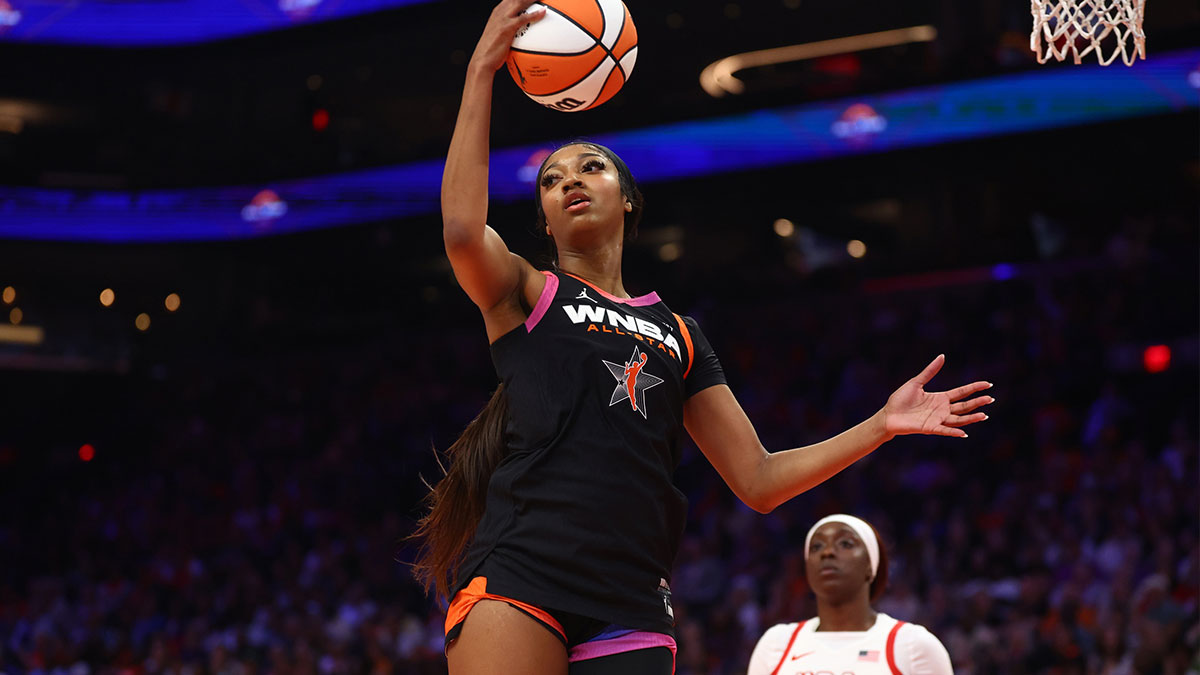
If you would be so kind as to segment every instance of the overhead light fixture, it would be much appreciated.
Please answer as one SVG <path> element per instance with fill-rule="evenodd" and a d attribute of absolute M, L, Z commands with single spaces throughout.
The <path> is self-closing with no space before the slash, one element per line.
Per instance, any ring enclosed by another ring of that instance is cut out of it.
<path fill-rule="evenodd" d="M 912 27 L 872 33 L 736 54 L 719 60 L 706 67 L 700 75 L 700 84 L 709 95 L 719 98 L 727 94 L 742 94 L 745 89 L 744 83 L 733 74 L 746 69 L 879 48 L 896 46 L 916 42 L 930 42 L 937 38 L 937 30 L 931 25 L 921 25 Z"/>

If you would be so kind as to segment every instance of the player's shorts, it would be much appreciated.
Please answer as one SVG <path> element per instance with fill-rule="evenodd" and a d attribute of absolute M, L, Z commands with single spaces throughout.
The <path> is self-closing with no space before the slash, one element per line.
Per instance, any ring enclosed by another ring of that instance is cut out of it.
<path fill-rule="evenodd" d="M 676 643 L 672 636 L 657 632 L 627 628 L 571 613 L 541 608 L 513 598 L 487 593 L 487 577 L 477 576 L 455 595 L 447 610 L 445 629 L 445 642 L 446 648 L 458 637 L 469 611 L 481 600 L 492 600 L 504 602 L 533 618 L 560 639 L 567 648 L 569 664 L 642 650 L 652 650 L 661 654 L 661 648 L 668 650 L 670 655 L 670 672 L 673 672 Z"/>

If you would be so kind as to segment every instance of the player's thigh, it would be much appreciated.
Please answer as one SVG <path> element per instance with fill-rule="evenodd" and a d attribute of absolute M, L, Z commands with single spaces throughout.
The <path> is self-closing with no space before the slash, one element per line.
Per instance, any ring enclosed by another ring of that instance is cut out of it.
<path fill-rule="evenodd" d="M 535 673 L 541 675 L 567 675 L 567 651 L 561 640 L 542 624 L 523 612 L 503 602 L 490 600 L 482 600 L 469 611 L 459 635 L 446 650 L 450 675 L 511 675 L 515 673 Z"/>
<path fill-rule="evenodd" d="M 642 649 L 571 663 L 568 675 L 672 675 L 674 668 L 674 655 L 667 647 L 655 647 L 654 648 Z"/>

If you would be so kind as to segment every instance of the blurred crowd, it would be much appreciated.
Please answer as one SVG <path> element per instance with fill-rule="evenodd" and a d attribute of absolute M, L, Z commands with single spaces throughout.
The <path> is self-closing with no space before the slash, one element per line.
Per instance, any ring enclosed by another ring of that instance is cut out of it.
<path fill-rule="evenodd" d="M 676 478 L 691 500 L 689 522 L 674 576 L 680 675 L 742 673 L 757 638 L 771 625 L 815 615 L 800 546 L 815 519 L 839 511 L 857 514 L 876 525 L 891 553 L 890 583 L 877 609 L 926 626 L 944 642 L 959 674 L 1027 673 L 1180 674 L 1200 672 L 1200 537 L 1194 254 L 1135 237 L 1086 266 L 1029 265 L 1001 278 L 913 289 L 803 291 L 708 298 L 677 310 L 695 315 L 723 361 L 731 385 L 769 449 L 785 449 L 825 438 L 875 412 L 893 389 L 943 351 L 948 363 L 931 387 L 984 379 L 996 383 L 990 421 L 971 429 L 971 439 L 902 438 L 765 517 L 742 506 L 694 447 L 687 449 Z M 439 475 L 433 448 L 445 448 L 483 404 L 495 383 L 482 330 L 468 306 L 458 300 L 417 323 L 401 320 L 370 339 L 336 340 L 219 358 L 201 355 L 168 365 L 99 405 L 117 420 L 89 463 L 62 452 L 33 453 L 15 433 L 0 434 L 0 673 L 443 673 L 441 606 L 410 579 L 411 532 L 426 486 Z M 1162 373 L 1142 368 L 1142 347 L 1161 342 L 1174 345 L 1174 362 Z M 76 401 L 65 387 L 63 421 L 70 425 Z"/>

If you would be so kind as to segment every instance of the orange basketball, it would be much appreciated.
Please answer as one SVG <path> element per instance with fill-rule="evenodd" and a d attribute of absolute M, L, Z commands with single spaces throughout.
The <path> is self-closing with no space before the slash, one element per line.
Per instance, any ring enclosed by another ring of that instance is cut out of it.
<path fill-rule="evenodd" d="M 518 85 L 530 98 L 553 110 L 572 112 L 591 109 L 607 101 L 622 87 L 632 72 L 637 57 L 637 32 L 627 9 L 621 0 L 543 0 L 532 5 L 527 13 L 545 7 L 547 13 L 540 21 L 525 26 L 516 34 L 507 61 L 508 70 Z"/>

